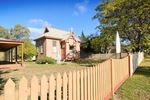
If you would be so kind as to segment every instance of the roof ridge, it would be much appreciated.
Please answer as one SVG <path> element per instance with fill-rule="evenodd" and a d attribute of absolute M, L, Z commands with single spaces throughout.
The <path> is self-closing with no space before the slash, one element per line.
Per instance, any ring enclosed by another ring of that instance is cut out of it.
<path fill-rule="evenodd" d="M 53 29 L 66 32 L 71 33 L 71 32 L 64 30 L 53 27 L 46 27 L 49 29 Z"/>

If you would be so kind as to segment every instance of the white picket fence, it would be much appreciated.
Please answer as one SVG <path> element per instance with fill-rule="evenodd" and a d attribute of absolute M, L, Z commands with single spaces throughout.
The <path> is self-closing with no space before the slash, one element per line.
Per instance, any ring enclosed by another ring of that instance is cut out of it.
<path fill-rule="evenodd" d="M 139 53 L 134 53 L 130 54 L 130 76 L 132 76 L 135 71 L 144 58 L 144 53 L 142 52 L 137 52 Z"/>

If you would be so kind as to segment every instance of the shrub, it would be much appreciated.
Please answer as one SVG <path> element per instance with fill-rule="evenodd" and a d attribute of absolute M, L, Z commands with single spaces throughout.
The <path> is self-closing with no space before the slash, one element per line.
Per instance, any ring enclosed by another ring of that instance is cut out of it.
<path fill-rule="evenodd" d="M 45 63 L 51 64 L 55 64 L 56 62 L 53 58 L 44 56 L 40 58 L 35 62 L 38 64 L 47 64 Z"/>

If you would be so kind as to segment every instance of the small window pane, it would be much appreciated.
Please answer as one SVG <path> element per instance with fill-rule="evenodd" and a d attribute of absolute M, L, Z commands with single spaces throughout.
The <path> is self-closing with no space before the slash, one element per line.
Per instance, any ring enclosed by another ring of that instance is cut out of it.
<path fill-rule="evenodd" d="M 57 50 L 56 45 L 56 41 L 53 41 L 52 53 L 53 51 L 55 53 Z"/>
<path fill-rule="evenodd" d="M 74 46 L 70 46 L 69 50 L 70 49 L 69 51 L 71 56 L 73 54 Z"/>
<path fill-rule="evenodd" d="M 53 41 L 53 47 L 56 47 L 56 41 Z"/>
<path fill-rule="evenodd" d="M 41 53 L 44 53 L 44 45 L 42 45 L 41 48 Z"/>

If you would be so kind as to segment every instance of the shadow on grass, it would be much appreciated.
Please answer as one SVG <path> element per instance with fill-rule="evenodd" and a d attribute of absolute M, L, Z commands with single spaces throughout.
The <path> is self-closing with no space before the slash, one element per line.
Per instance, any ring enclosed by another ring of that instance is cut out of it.
<path fill-rule="evenodd" d="M 150 66 L 139 66 L 135 72 L 134 74 L 143 75 L 147 77 L 150 77 Z"/>
<path fill-rule="evenodd" d="M 2 74 L 7 74 L 13 71 L 18 71 L 16 70 L 7 70 L 3 71 L 5 70 L 0 70 L 0 95 L 4 93 L 4 86 L 8 80 L 8 79 L 1 77 Z M 17 81 L 15 78 L 11 78 L 15 84 L 16 80 Z"/>

